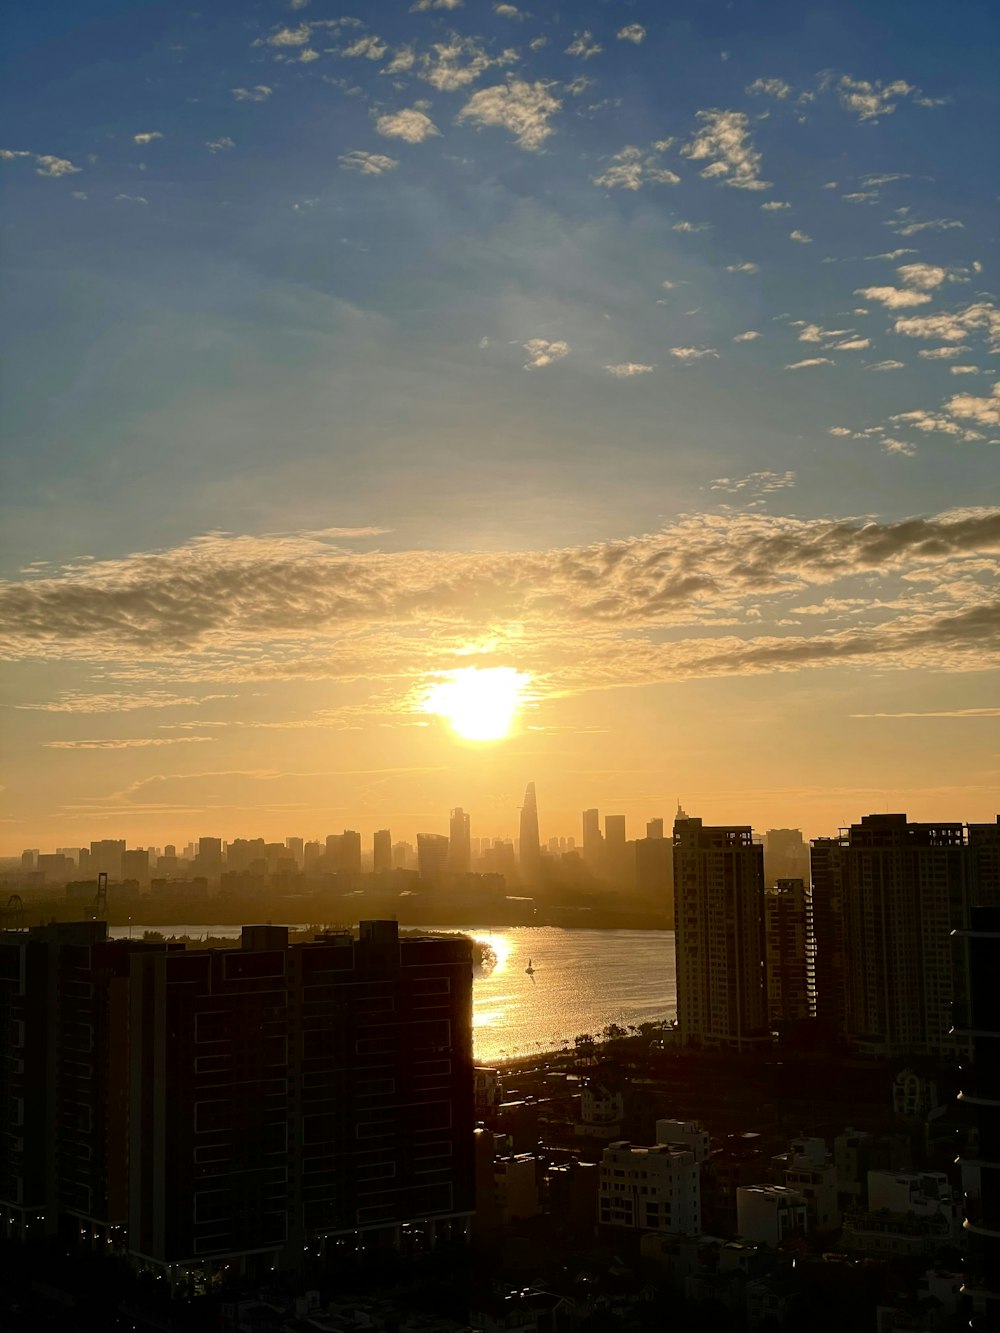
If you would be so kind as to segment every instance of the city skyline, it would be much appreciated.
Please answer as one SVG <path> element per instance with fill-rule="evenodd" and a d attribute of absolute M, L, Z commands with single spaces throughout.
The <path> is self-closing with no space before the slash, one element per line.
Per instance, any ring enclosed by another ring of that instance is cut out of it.
<path fill-rule="evenodd" d="M 930 4 L 769 1 L 745 13 L 720 1 L 535 8 L 473 0 L 381 1 L 335 18 L 316 0 L 219 1 L 210 11 L 62 0 L 13 14 L 7 37 L 7 136 L 0 143 L 7 316 L 0 557 L 0 626 L 5 664 L 0 855 L 87 840 L 103 829 L 145 846 L 206 827 L 284 839 L 289 829 L 441 827 L 459 800 L 481 826 L 515 837 L 527 780 L 542 793 L 541 838 L 578 831 L 587 806 L 625 815 L 632 829 L 683 802 L 711 825 L 794 826 L 821 837 L 877 808 L 924 820 L 992 821 L 997 793 L 1000 528 L 996 178 L 982 128 L 1000 122 L 994 11 L 959 0 L 944 26 Z"/>

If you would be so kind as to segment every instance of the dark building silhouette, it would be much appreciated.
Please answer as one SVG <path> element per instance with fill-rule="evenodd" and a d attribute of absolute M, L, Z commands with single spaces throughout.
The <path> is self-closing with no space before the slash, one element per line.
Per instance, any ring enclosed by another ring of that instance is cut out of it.
<path fill-rule="evenodd" d="M 780 879 L 800 878 L 808 882 L 809 868 L 809 849 L 799 829 L 782 828 L 766 830 L 763 841 L 766 886 L 771 887 Z"/>
<path fill-rule="evenodd" d="M 603 838 L 600 828 L 600 818 L 598 809 L 593 808 L 583 811 L 582 817 L 582 849 L 583 859 L 594 872 L 599 872 L 603 863 Z"/>
<path fill-rule="evenodd" d="M 674 909 L 673 869 L 672 841 L 661 836 L 648 836 L 643 839 L 636 839 L 633 844 L 635 869 L 634 874 L 636 892 L 644 898 L 662 907 L 672 920 Z"/>
<path fill-rule="evenodd" d="M 834 838 L 813 843 L 813 914 L 816 948 L 817 1013 L 822 1018 L 838 1018 L 847 1040 L 863 1053 L 893 1057 L 910 1054 L 949 1059 L 957 1053 L 951 1026 L 954 966 L 949 933 L 966 925 L 970 906 L 1000 903 L 997 862 L 1000 851 L 1000 825 L 976 825 L 967 830 L 961 823 L 910 823 L 904 814 L 872 814 Z"/>
<path fill-rule="evenodd" d="M 778 879 L 776 886 L 764 890 L 766 979 L 769 1023 L 776 1029 L 806 1020 L 811 1016 L 812 961 L 810 895 L 802 879 Z"/>
<path fill-rule="evenodd" d="M 388 874 L 392 869 L 392 843 L 390 830 L 376 830 L 373 836 L 373 873 L 378 874 Z"/>
<path fill-rule="evenodd" d="M 966 1209 L 965 1279 L 963 1288 L 971 1316 L 968 1328 L 985 1331 L 1000 1328 L 1000 983 L 1000 907 L 972 907 L 969 927 L 956 932 L 958 975 L 966 981 L 965 989 L 956 997 L 955 1019 L 962 1036 L 972 1039 L 974 1058 L 970 1068 L 963 1069 L 963 1089 L 959 1096 L 974 1115 L 978 1144 L 972 1152 L 960 1158 Z"/>
<path fill-rule="evenodd" d="M 448 869 L 449 841 L 448 836 L 429 833 L 417 834 L 417 859 L 420 878 L 430 884 L 441 884 Z"/>
<path fill-rule="evenodd" d="M 449 828 L 448 869 L 453 874 L 468 874 L 471 869 L 471 824 L 470 815 L 461 808 L 458 807 L 451 811 Z"/>
<path fill-rule="evenodd" d="M 673 856 L 678 1024 L 684 1044 L 727 1048 L 739 1051 L 753 1050 L 770 1041 L 764 980 L 765 957 L 763 848 L 753 842 L 750 826 L 706 827 L 699 818 L 677 817 L 673 832 Z"/>
<path fill-rule="evenodd" d="M 0 1114 L 0 1211 L 12 1233 L 24 1237 L 68 1222 L 109 1233 L 137 1263 L 166 1273 L 224 1263 L 294 1266 L 305 1250 L 342 1234 L 379 1233 L 392 1240 L 403 1222 L 424 1221 L 429 1230 L 464 1231 L 473 1210 L 472 954 L 467 940 L 400 937 L 395 921 L 368 921 L 357 939 L 343 931 L 290 947 L 286 927 L 245 926 L 240 948 L 203 950 L 107 941 L 104 922 L 49 927 L 0 936 L 3 1067 L 19 1073 Z"/>
<path fill-rule="evenodd" d="M 529 782 L 526 788 L 524 802 L 520 810 L 519 831 L 519 860 L 521 876 L 526 883 L 532 884 L 537 882 L 541 866 L 540 842 L 535 783 Z"/>

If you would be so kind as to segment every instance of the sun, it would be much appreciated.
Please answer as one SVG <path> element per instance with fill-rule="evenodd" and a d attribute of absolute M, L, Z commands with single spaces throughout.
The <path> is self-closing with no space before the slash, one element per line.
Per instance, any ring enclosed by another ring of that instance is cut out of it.
<path fill-rule="evenodd" d="M 439 673 L 439 679 L 425 691 L 421 711 L 444 718 L 455 733 L 464 740 L 485 742 L 501 740 L 510 734 L 525 699 L 530 677 L 510 667 L 477 668 L 467 667 Z"/>

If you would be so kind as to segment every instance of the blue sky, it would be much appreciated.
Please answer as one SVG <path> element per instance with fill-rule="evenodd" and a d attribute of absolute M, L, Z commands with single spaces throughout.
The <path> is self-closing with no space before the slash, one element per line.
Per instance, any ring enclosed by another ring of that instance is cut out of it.
<path fill-rule="evenodd" d="M 563 833 L 597 797 L 639 817 L 687 783 L 713 815 L 816 824 L 834 817 L 819 793 L 835 785 L 849 819 L 877 792 L 914 813 L 986 818 L 996 788 L 997 354 L 997 15 L 988 4 L 550 4 L 370 3 L 354 11 L 312 0 L 305 4 L 21 6 L 8 31 L 2 176 L 6 331 L 1 561 L 9 627 L 10 845 L 102 819 L 150 840 L 207 811 L 234 834 L 263 819 L 314 821 L 351 804 L 373 751 L 392 774 L 368 799 L 372 820 L 427 821 L 473 787 L 502 832 L 528 777 L 548 785 Z M 489 778 L 444 734 L 412 723 L 421 688 L 468 658 L 528 671 L 537 683 L 525 732 L 491 752 Z M 669 720 L 689 710 L 707 738 L 751 707 L 768 737 L 794 726 L 813 737 L 793 775 L 747 773 L 723 801 L 696 729 L 685 742 Z M 850 800 L 859 740 L 844 739 L 844 720 L 862 713 L 923 714 L 867 721 L 864 760 L 872 795 Z M 311 789 L 275 776 L 251 798 L 265 723 L 269 772 L 314 774 Z M 638 575 L 670 566 L 670 589 Z M 325 762 L 332 735 L 344 772 Z"/>

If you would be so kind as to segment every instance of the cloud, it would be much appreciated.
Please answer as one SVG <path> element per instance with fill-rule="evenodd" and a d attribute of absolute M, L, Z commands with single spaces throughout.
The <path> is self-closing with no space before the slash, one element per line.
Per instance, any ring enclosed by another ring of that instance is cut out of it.
<path fill-rule="evenodd" d="M 948 272 L 945 268 L 925 263 L 916 262 L 898 266 L 897 272 L 904 285 L 911 288 L 915 287 L 925 290 L 932 290 L 942 284 L 948 276 Z"/>
<path fill-rule="evenodd" d="M 868 350 L 871 346 L 871 342 L 870 338 L 855 337 L 833 344 L 833 350 Z"/>
<path fill-rule="evenodd" d="M 127 712 L 183 706 L 198 706 L 205 700 L 192 696 L 180 696 L 163 691 L 153 690 L 140 693 L 88 694 L 78 691 L 64 691 L 56 699 L 44 703 L 15 705 L 19 710 L 65 713 L 97 714 Z M 204 697 L 210 699 L 229 697 L 215 694 Z"/>
<path fill-rule="evenodd" d="M 857 115 L 860 121 L 876 121 L 881 116 L 893 113 L 900 99 L 916 91 L 914 87 L 901 79 L 885 84 L 877 80 L 873 81 L 857 80 L 848 75 L 843 75 L 836 86 L 841 106 Z"/>
<path fill-rule="evenodd" d="M 412 108 L 402 110 L 396 113 L 380 116 L 376 121 L 376 131 L 386 137 L 398 138 L 410 143 L 420 143 L 440 133 L 431 119 L 422 111 Z"/>
<path fill-rule="evenodd" d="M 407 72 L 413 68 L 416 62 L 416 55 L 412 46 L 406 45 L 398 48 L 390 61 L 380 73 L 387 75 L 399 74 Z"/>
<path fill-rule="evenodd" d="M 490 58 L 483 47 L 473 39 L 453 33 L 447 43 L 434 43 L 430 53 L 422 56 L 420 77 L 440 91 L 445 92 L 457 91 L 477 80 L 486 70 L 496 65 L 511 63 L 514 53 L 506 52 L 496 59 Z"/>
<path fill-rule="evenodd" d="M 971 304 L 963 309 L 948 313 L 903 317 L 895 320 L 894 330 L 904 336 L 938 340 L 945 343 L 960 343 L 972 332 L 983 331 L 992 344 L 1000 341 L 1000 310 L 989 301 L 984 300 Z"/>
<path fill-rule="evenodd" d="M 905 363 L 897 360 L 893 360 L 889 359 L 868 365 L 867 369 L 876 372 L 886 372 L 893 371 L 905 368 Z"/>
<path fill-rule="evenodd" d="M 82 170 L 67 159 L 51 155 L 35 155 L 36 174 L 49 178 L 58 178 L 65 175 L 78 173 Z"/>
<path fill-rule="evenodd" d="M 593 41 L 591 32 L 585 30 L 575 35 L 574 39 L 566 49 L 565 54 L 587 60 L 602 52 L 603 48 L 600 44 Z"/>
<path fill-rule="evenodd" d="M 761 155 L 753 148 L 749 133 L 749 119 L 746 113 L 713 109 L 699 111 L 697 115 L 701 128 L 694 139 L 681 149 L 682 154 L 695 161 L 708 160 L 709 164 L 699 173 L 706 178 L 718 178 L 725 184 L 739 188 L 755 190 L 770 188 L 770 183 L 759 179 Z"/>
<path fill-rule="evenodd" d="M 931 295 L 925 292 L 895 288 L 890 286 L 875 286 L 871 287 L 856 289 L 854 294 L 883 305 L 888 309 L 896 309 L 912 307 L 927 303 L 932 299 Z"/>
<path fill-rule="evenodd" d="M 669 348 L 671 356 L 685 364 L 693 364 L 700 360 L 708 358 L 719 358 L 718 350 L 711 348 L 704 348 L 687 346 Z"/>
<path fill-rule="evenodd" d="M 792 89 L 788 83 L 778 78 L 758 78 L 745 88 L 748 94 L 764 94 L 780 100 L 785 100 L 790 96 Z"/>
<path fill-rule="evenodd" d="M 776 473 L 772 471 L 761 471 L 752 473 L 740 479 L 720 478 L 713 479 L 710 483 L 710 489 L 735 494 L 746 491 L 756 494 L 767 494 L 796 486 L 797 477 L 795 471 L 786 471 L 782 473 Z"/>
<path fill-rule="evenodd" d="M 139 145 L 147 145 L 164 137 L 162 133 L 157 130 L 152 132 L 143 132 L 133 135 L 133 142 Z"/>
<path fill-rule="evenodd" d="M 125 193 L 121 193 L 114 196 L 114 202 L 130 203 L 144 206 L 148 206 L 149 201 L 146 197 L 142 196 L 133 195 Z"/>
<path fill-rule="evenodd" d="M 748 330 L 733 337 L 733 342 L 749 342 L 758 339 L 763 335 L 759 332 L 754 330 Z"/>
<path fill-rule="evenodd" d="M 205 145 L 210 152 L 214 154 L 230 150 L 235 147 L 235 142 L 228 136 L 221 136 L 219 138 L 207 141 Z"/>
<path fill-rule="evenodd" d="M 644 40 L 646 36 L 646 30 L 640 23 L 632 23 L 622 27 L 617 31 L 616 36 L 618 40 L 625 40 L 637 45 L 641 44 Z"/>
<path fill-rule="evenodd" d="M 493 6 L 493 12 L 500 16 L 521 21 L 528 16 L 514 5 L 505 3 L 495 3 Z"/>
<path fill-rule="evenodd" d="M 525 365 L 525 369 L 534 369 L 543 368 L 565 357 L 571 351 L 569 344 L 564 341 L 551 341 L 540 338 L 534 338 L 522 344 L 524 350 L 528 355 L 528 361 Z"/>
<path fill-rule="evenodd" d="M 854 331 L 847 329 L 838 329 L 830 330 L 813 323 L 803 323 L 799 327 L 798 341 L 809 343 L 822 343 L 846 336 Z"/>
<path fill-rule="evenodd" d="M 863 719 L 906 719 L 923 718 L 974 719 L 988 717 L 1000 717 L 1000 708 L 988 707 L 972 708 L 941 710 L 859 713 L 851 713 L 850 718 Z"/>
<path fill-rule="evenodd" d="M 610 158 L 609 164 L 602 174 L 593 178 L 593 183 L 609 189 L 620 188 L 636 192 L 644 184 L 678 184 L 680 179 L 674 172 L 661 166 L 655 151 L 651 153 L 628 144 Z"/>
<path fill-rule="evenodd" d="M 785 365 L 784 370 L 796 370 L 827 365 L 835 365 L 834 361 L 826 357 L 815 357 L 801 360 L 797 362 Z"/>
<path fill-rule="evenodd" d="M 191 743 L 206 743 L 214 738 L 206 736 L 182 736 L 166 738 L 140 738 L 89 740 L 55 741 L 42 742 L 46 748 L 73 750 L 111 750 L 154 747 Z"/>
<path fill-rule="evenodd" d="M 993 385 L 990 397 L 979 397 L 967 394 L 957 394 L 950 398 L 944 405 L 946 411 L 953 416 L 963 420 L 972 420 L 981 425 L 1000 426 L 1000 380 Z"/>
<path fill-rule="evenodd" d="M 948 346 L 929 349 L 921 349 L 917 352 L 919 357 L 932 360 L 956 358 L 971 350 L 968 346 Z"/>
<path fill-rule="evenodd" d="M 760 206 L 763 211 L 776 211 L 788 209 L 792 206 L 788 202 L 780 201 L 766 201 Z"/>
<path fill-rule="evenodd" d="M 464 0 L 417 0 L 410 8 L 410 12 L 425 12 L 431 10 L 443 10 L 452 11 L 463 7 Z"/>
<path fill-rule="evenodd" d="M 7 161 L 11 161 L 32 156 L 28 150 L 12 150 L 4 148 L 0 150 L 0 160 Z"/>
<path fill-rule="evenodd" d="M 342 169 L 357 171 L 365 175 L 381 175 L 398 167 L 399 161 L 390 157 L 361 150 L 355 150 L 338 157 Z"/>
<path fill-rule="evenodd" d="M 707 223 L 697 223 L 697 224 L 682 220 L 672 226 L 675 232 L 692 234 L 706 231 L 710 229 L 711 224 Z"/>
<path fill-rule="evenodd" d="M 790 238 L 795 241 L 802 244 L 807 244 L 812 243 L 812 238 L 806 232 L 796 229 L 790 232 Z"/>
<path fill-rule="evenodd" d="M 616 378 L 629 378 L 653 372 L 656 367 L 646 364 L 629 362 L 613 365 L 605 365 L 605 370 Z"/>
<path fill-rule="evenodd" d="M 388 44 L 376 35 L 372 34 L 360 37 L 338 53 L 345 58 L 363 58 L 374 61 L 382 59 L 388 50 Z"/>
<path fill-rule="evenodd" d="M 952 375 L 957 375 L 976 374 L 980 373 L 978 367 L 967 365 L 952 365 L 948 368 Z"/>
<path fill-rule="evenodd" d="M 752 262 L 745 262 L 725 266 L 727 272 L 753 274 L 759 272 L 759 265 Z"/>
<path fill-rule="evenodd" d="M 926 231 L 941 231 L 964 228 L 964 224 L 959 220 L 943 218 L 922 221 L 890 220 L 885 223 L 903 237 L 910 237 Z"/>
<path fill-rule="evenodd" d="M 303 23 L 296 28 L 282 27 L 267 38 L 267 44 L 278 48 L 297 47 L 304 46 L 309 43 L 311 35 L 311 24 Z"/>
<path fill-rule="evenodd" d="M 539 151 L 547 138 L 554 132 L 548 121 L 561 107 L 561 102 L 550 91 L 551 85 L 540 81 L 529 83 L 510 76 L 506 84 L 485 88 L 477 91 L 460 111 L 457 118 L 460 122 L 466 120 L 481 126 L 494 126 L 507 130 L 515 139 L 518 146 L 528 151 Z"/>
<path fill-rule="evenodd" d="M 273 94 L 273 89 L 265 85 L 257 85 L 251 88 L 241 87 L 231 88 L 231 93 L 235 100 L 242 102 L 253 102 L 258 103 L 266 101 Z"/>

